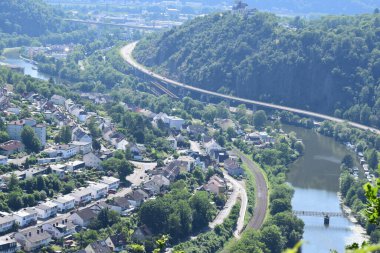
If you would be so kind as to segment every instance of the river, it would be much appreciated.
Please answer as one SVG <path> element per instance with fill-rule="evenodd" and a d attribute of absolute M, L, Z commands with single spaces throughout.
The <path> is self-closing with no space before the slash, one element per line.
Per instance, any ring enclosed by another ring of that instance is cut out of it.
<path fill-rule="evenodd" d="M 302 139 L 305 146 L 305 154 L 298 160 L 290 166 L 290 171 L 288 175 L 288 181 L 294 188 L 295 192 L 292 201 L 293 210 L 306 211 L 318 211 L 341 212 L 340 202 L 337 194 L 339 190 L 340 163 L 345 154 L 350 153 L 343 145 L 330 138 L 318 134 L 311 130 L 292 126 L 283 126 L 286 132 L 292 131 L 296 132 L 298 138 Z M 330 218 L 330 224 L 327 228 L 323 223 L 323 217 L 299 217 L 305 222 L 304 243 L 301 250 L 306 253 L 329 253 L 331 248 L 344 253 L 344 246 L 356 242 L 360 243 L 365 239 L 364 230 L 358 225 L 343 217 L 334 217 Z"/>
<path fill-rule="evenodd" d="M 11 55 L 13 56 L 9 56 L 4 59 L 0 60 L 0 62 L 6 63 L 12 65 L 24 68 L 24 73 L 25 75 L 29 75 L 32 77 L 44 80 L 49 80 L 50 75 L 44 74 L 38 71 L 37 66 L 31 63 L 24 60 L 25 59 L 20 58 L 16 55 Z"/>

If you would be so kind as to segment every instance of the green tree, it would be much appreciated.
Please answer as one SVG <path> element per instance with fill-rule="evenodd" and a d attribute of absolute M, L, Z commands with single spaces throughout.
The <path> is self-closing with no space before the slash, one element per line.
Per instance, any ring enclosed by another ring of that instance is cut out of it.
<path fill-rule="evenodd" d="M 265 244 L 270 253 L 281 253 L 284 247 L 285 243 L 280 230 L 277 226 L 273 225 L 269 226 L 267 226 L 262 229 L 260 237 L 261 239 L 260 241 Z"/>
<path fill-rule="evenodd" d="M 30 126 L 25 126 L 22 131 L 21 134 L 22 141 L 26 148 L 31 151 L 36 153 L 39 152 L 39 151 L 41 147 L 41 143 L 34 131 Z"/>
<path fill-rule="evenodd" d="M 354 160 L 352 156 L 353 155 L 348 154 L 347 155 L 346 154 L 342 160 L 342 163 L 345 167 L 350 168 L 352 168 L 354 164 Z"/>
<path fill-rule="evenodd" d="M 67 143 L 71 142 L 72 138 L 72 131 L 70 126 L 64 126 L 60 129 L 58 137 L 59 141 L 67 144 Z"/>
<path fill-rule="evenodd" d="M 265 112 L 265 111 L 260 110 L 256 112 L 255 111 L 253 118 L 253 123 L 256 129 L 262 129 L 265 125 L 267 120 L 267 116 Z"/>
<path fill-rule="evenodd" d="M 210 201 L 206 192 L 197 192 L 191 197 L 190 202 L 190 204 L 193 210 L 193 227 L 196 231 L 197 230 L 204 228 L 212 218 L 212 217 L 214 213 L 214 208 L 210 203 Z"/>
<path fill-rule="evenodd" d="M 377 170 L 378 162 L 378 158 L 377 151 L 375 150 L 371 150 L 368 157 L 368 161 L 369 167 L 375 170 L 376 168 Z"/>

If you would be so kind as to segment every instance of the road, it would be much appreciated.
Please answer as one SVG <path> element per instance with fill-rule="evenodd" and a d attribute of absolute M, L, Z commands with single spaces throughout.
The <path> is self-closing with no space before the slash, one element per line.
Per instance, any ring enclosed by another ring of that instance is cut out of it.
<path fill-rule="evenodd" d="M 255 180 L 256 199 L 255 203 L 255 207 L 253 215 L 247 226 L 248 228 L 252 228 L 256 230 L 260 229 L 263 224 L 265 219 L 268 206 L 268 187 L 266 181 L 262 172 L 253 161 L 249 159 L 238 149 L 234 148 L 233 151 L 236 155 L 240 157 L 243 163 L 247 164 L 248 168 L 253 172 Z"/>
<path fill-rule="evenodd" d="M 241 199 L 241 206 L 237 223 L 237 227 L 235 231 L 234 230 L 234 235 L 236 238 L 240 238 L 240 234 L 244 227 L 244 221 L 246 210 L 247 210 L 248 200 L 246 191 L 243 185 L 225 172 L 224 173 L 224 178 L 231 184 L 232 188 L 232 192 L 227 200 L 223 209 L 221 210 L 213 221 L 209 223 L 209 227 L 213 229 L 216 226 L 222 224 L 225 219 L 227 218 L 231 211 L 233 206 L 234 206 L 239 198 Z"/>
<path fill-rule="evenodd" d="M 121 55 L 126 62 L 135 68 L 153 78 L 172 85 L 178 87 L 184 88 L 189 90 L 222 98 L 249 104 L 253 104 L 272 109 L 283 110 L 302 115 L 331 121 L 340 123 L 345 122 L 352 126 L 364 130 L 368 130 L 380 135 L 380 130 L 367 126 L 357 123 L 326 115 L 309 111 L 288 107 L 279 105 L 252 100 L 224 94 L 195 87 L 194 86 L 175 81 L 155 73 L 148 69 L 144 66 L 140 64 L 133 58 L 132 53 L 137 43 L 138 42 L 133 42 L 123 47 L 120 51 Z"/>

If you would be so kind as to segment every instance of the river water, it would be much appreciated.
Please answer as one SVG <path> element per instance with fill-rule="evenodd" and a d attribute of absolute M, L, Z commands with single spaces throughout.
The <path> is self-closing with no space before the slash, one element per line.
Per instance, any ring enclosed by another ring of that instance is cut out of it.
<path fill-rule="evenodd" d="M 298 160 L 290 166 L 290 171 L 288 175 L 288 181 L 294 188 L 295 192 L 292 201 L 293 210 L 306 211 L 318 211 L 341 212 L 340 202 L 337 194 L 339 190 L 340 163 L 345 154 L 350 153 L 343 145 L 330 138 L 318 134 L 311 130 L 292 126 L 283 126 L 286 132 L 292 131 L 296 132 L 298 138 L 302 139 L 305 146 L 305 154 Z M 328 253 L 332 248 L 340 252 L 344 252 L 344 246 L 356 242 L 361 243 L 365 238 L 363 229 L 346 218 L 342 217 L 334 217 L 330 218 L 330 224 L 327 228 L 323 223 L 323 217 L 299 217 L 305 222 L 304 241 L 302 251 L 306 253 Z"/>
<path fill-rule="evenodd" d="M 49 78 L 50 76 L 39 72 L 36 65 L 33 64 L 24 60 L 25 59 L 20 58 L 17 56 L 10 56 L 1 61 L 0 59 L 0 62 L 6 63 L 12 65 L 24 68 L 24 73 L 25 75 L 29 75 L 32 77 L 44 80 L 49 80 Z"/>

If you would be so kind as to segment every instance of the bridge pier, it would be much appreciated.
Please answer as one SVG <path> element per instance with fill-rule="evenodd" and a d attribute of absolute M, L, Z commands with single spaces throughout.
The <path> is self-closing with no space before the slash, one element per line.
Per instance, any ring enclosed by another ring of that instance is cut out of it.
<path fill-rule="evenodd" d="M 325 215 L 324 218 L 324 225 L 328 226 L 330 221 L 330 217 L 327 215 Z"/>

